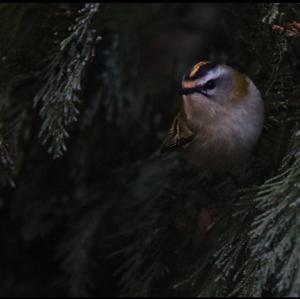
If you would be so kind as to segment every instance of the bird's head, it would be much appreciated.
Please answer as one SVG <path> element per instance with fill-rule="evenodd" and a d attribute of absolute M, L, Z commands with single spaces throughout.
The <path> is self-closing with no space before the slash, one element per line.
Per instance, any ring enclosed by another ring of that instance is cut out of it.
<path fill-rule="evenodd" d="M 185 99 L 197 101 L 211 101 L 223 106 L 239 104 L 247 101 L 250 90 L 250 81 L 247 76 L 227 65 L 223 64 L 217 64 L 205 61 L 201 61 L 195 65 L 184 75 L 180 92 Z"/>

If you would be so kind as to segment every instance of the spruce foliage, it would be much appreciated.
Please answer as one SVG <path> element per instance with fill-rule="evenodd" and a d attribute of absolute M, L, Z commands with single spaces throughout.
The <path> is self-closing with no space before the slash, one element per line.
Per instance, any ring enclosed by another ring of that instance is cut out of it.
<path fill-rule="evenodd" d="M 16 4 L 0 4 L 0 209 L 1 217 L 0 296 L 92 296 L 300 296 L 300 128 L 299 124 L 300 108 L 300 5 L 295 3 L 257 4 L 105 4 L 96 3 Z M 229 64 L 248 74 L 261 90 L 266 107 L 265 124 L 262 135 L 245 170 L 229 175 L 217 177 L 187 164 L 178 153 L 160 156 L 157 151 L 181 100 L 176 93 L 183 71 L 203 58 Z M 209 232 L 203 230 L 204 221 L 209 222 Z"/>

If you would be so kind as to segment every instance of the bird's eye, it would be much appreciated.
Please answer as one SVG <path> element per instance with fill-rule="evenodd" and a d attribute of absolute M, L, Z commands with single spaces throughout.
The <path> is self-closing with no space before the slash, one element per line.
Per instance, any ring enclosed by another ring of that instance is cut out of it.
<path fill-rule="evenodd" d="M 211 89 L 215 88 L 216 84 L 215 80 L 210 80 L 204 84 L 203 89 L 207 90 L 211 90 Z"/>

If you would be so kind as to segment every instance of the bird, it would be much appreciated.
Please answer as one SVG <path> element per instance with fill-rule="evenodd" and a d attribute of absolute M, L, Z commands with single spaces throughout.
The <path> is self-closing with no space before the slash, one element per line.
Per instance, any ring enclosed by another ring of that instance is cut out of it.
<path fill-rule="evenodd" d="M 250 78 L 245 74 L 228 65 L 209 61 L 200 61 L 184 74 L 179 92 L 182 96 L 182 104 L 162 144 L 160 152 L 180 151 L 193 166 L 217 172 L 235 170 L 245 163 L 249 157 L 262 132 L 264 121 L 264 105 L 261 93 Z"/>

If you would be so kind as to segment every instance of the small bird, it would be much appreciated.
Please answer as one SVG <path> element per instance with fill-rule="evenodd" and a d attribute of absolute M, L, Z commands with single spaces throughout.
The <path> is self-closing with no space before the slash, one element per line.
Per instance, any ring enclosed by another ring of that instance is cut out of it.
<path fill-rule="evenodd" d="M 207 61 L 201 61 L 195 65 L 184 75 L 180 92 L 183 101 L 182 106 L 173 123 L 161 148 L 161 152 L 176 150 L 182 151 L 187 159 L 195 166 L 214 171 L 226 171 L 234 169 L 247 160 L 262 131 L 264 119 L 264 104 L 260 93 L 252 81 L 244 74 L 225 64 L 218 64 Z"/>

